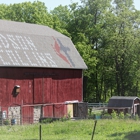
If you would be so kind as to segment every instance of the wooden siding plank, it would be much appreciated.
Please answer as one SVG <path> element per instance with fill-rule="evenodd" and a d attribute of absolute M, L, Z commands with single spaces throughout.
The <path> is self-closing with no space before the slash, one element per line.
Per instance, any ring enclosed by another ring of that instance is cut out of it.
<path fill-rule="evenodd" d="M 19 101 L 20 103 L 23 102 L 23 104 L 29 104 L 33 103 L 33 80 L 31 79 L 25 79 L 20 81 L 19 80 L 20 90 L 19 96 L 20 95 Z M 22 102 L 21 100 L 22 98 Z"/>
<path fill-rule="evenodd" d="M 51 103 L 57 103 L 58 101 L 58 96 L 57 93 L 58 95 L 57 90 L 57 80 L 56 79 L 52 79 L 52 88 L 51 99 Z"/>
<path fill-rule="evenodd" d="M 7 83 L 6 89 L 7 95 L 11 95 L 12 96 L 7 96 L 7 101 L 11 107 L 13 104 L 16 104 L 16 98 L 13 97 L 14 90 L 15 84 L 15 80 L 13 79 L 9 79 L 6 81 Z"/>
<path fill-rule="evenodd" d="M 44 116 L 42 117 L 53 117 L 53 105 L 48 105 L 43 107 L 43 112 Z"/>
<path fill-rule="evenodd" d="M 28 124 L 31 123 L 29 124 L 33 123 L 33 107 L 29 106 L 25 106 L 23 107 L 22 108 L 22 124 Z"/>
<path fill-rule="evenodd" d="M 49 78 L 44 78 L 44 92 L 43 90 L 44 96 L 44 103 L 50 103 L 51 99 L 52 87 L 52 78 L 48 77 Z"/>
<path fill-rule="evenodd" d="M 42 80 L 44 79 L 40 78 L 34 78 L 34 103 L 42 103 L 43 101 L 43 81 Z"/>
<path fill-rule="evenodd" d="M 57 104 L 55 105 L 54 106 L 54 116 L 55 118 L 59 118 L 66 117 L 67 111 L 67 106 L 64 104 Z"/>
<path fill-rule="evenodd" d="M 0 82 L 1 92 L 1 99 L 0 97 L 1 101 L 1 105 L 5 107 L 6 106 L 9 104 L 8 95 L 6 91 L 6 82 L 7 80 L 2 78 L 1 80 L 0 78 L 1 84 Z"/>

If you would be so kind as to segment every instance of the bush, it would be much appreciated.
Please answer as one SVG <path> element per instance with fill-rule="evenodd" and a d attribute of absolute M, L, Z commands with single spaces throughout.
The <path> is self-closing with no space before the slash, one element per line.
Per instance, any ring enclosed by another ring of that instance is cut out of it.
<path fill-rule="evenodd" d="M 127 113 L 126 113 L 124 117 L 126 119 L 131 119 L 131 114 Z"/>
<path fill-rule="evenodd" d="M 95 118 L 95 114 L 92 110 L 92 108 L 89 108 L 88 111 L 88 118 Z"/>
<path fill-rule="evenodd" d="M 42 123 L 46 123 L 44 124 L 49 123 L 50 123 L 54 120 L 51 118 L 44 118 L 40 119 L 41 124 Z"/>
<path fill-rule="evenodd" d="M 3 124 L 6 125 L 10 125 L 10 121 L 7 119 L 3 121 Z"/>
<path fill-rule="evenodd" d="M 133 120 L 139 120 L 139 117 L 137 113 L 133 118 L 135 119 Z"/>
<path fill-rule="evenodd" d="M 111 114 L 111 115 L 113 119 L 117 119 L 118 117 L 118 115 L 116 111 L 114 109 Z"/>
<path fill-rule="evenodd" d="M 112 119 L 112 116 L 108 113 L 105 114 L 101 116 L 103 117 L 101 118 L 106 119 Z"/>
<path fill-rule="evenodd" d="M 120 112 L 119 117 L 119 119 L 124 119 L 125 117 L 124 112 Z"/>

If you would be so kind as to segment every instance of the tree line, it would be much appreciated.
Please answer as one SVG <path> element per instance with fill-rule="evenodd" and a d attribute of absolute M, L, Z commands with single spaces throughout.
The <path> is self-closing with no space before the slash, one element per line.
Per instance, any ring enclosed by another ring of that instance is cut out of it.
<path fill-rule="evenodd" d="M 134 5 L 133 0 L 81 0 L 81 4 L 75 3 L 71 3 L 70 5 L 62 6 L 55 7 L 53 10 L 49 11 L 43 2 L 39 1 L 29 2 L 25 2 L 17 4 L 12 4 L 8 5 L 4 4 L 0 4 L 0 19 L 4 19 L 8 20 L 24 22 L 29 23 L 39 24 L 48 26 L 62 33 L 71 38 L 71 39 L 81 55 L 89 69 L 83 71 L 83 97 L 84 101 L 89 102 L 103 102 L 107 101 L 112 96 L 140 96 L 140 41 L 140 11 L 135 9 Z"/>

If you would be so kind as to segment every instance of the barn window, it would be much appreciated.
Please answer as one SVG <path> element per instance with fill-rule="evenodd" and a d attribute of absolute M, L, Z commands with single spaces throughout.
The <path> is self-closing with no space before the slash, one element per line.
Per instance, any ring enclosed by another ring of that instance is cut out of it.
<path fill-rule="evenodd" d="M 18 95 L 20 91 L 20 87 L 21 86 L 17 85 L 15 87 L 15 94 Z"/>
<path fill-rule="evenodd" d="M 20 86 L 19 85 L 15 85 L 12 92 L 14 98 L 15 97 L 20 93 Z"/>

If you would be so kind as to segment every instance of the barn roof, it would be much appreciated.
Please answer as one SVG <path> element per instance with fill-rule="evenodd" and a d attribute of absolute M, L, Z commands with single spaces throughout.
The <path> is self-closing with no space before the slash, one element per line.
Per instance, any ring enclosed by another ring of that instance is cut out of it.
<path fill-rule="evenodd" d="M 135 96 L 112 96 L 109 100 L 108 107 L 132 107 L 133 105 L 134 100 L 138 99 L 139 101 L 139 98 Z"/>
<path fill-rule="evenodd" d="M 86 69 L 87 67 L 80 55 L 76 49 L 70 38 L 46 26 L 26 23 L 16 22 L 12 21 L 0 20 L 0 66 L 9 67 L 34 67 L 63 68 L 82 69 Z"/>

